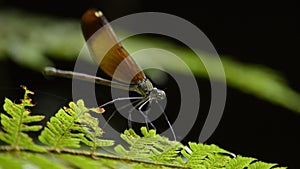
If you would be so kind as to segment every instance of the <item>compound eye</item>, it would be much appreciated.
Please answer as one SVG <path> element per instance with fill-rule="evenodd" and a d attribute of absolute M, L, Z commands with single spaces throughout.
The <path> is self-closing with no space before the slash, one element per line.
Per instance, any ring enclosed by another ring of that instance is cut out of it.
<path fill-rule="evenodd" d="M 165 97 L 165 92 L 161 90 L 161 91 L 158 92 L 158 96 L 160 99 L 164 99 L 166 96 Z"/>

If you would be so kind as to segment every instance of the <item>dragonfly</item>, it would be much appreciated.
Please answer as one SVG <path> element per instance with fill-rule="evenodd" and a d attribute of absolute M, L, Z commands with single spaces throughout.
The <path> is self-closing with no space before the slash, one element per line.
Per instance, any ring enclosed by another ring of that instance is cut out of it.
<path fill-rule="evenodd" d="M 159 102 L 167 98 L 164 91 L 153 86 L 152 82 L 146 76 L 143 71 L 121 44 L 109 23 L 101 11 L 94 9 L 89 9 L 82 15 L 81 24 L 82 32 L 90 53 L 101 69 L 105 74 L 112 78 L 111 80 L 83 73 L 57 69 L 53 67 L 45 67 L 44 71 L 46 75 L 52 76 L 56 76 L 79 79 L 92 82 L 99 84 L 124 90 L 128 90 L 136 93 L 141 96 L 133 97 L 126 97 L 116 98 L 98 107 L 102 108 L 110 104 L 112 104 L 118 101 L 127 100 L 136 100 L 132 103 L 135 103 L 134 108 L 144 117 L 148 130 L 149 128 L 148 123 L 155 129 L 155 127 L 149 119 L 146 111 L 149 109 L 144 110 L 146 106 L 149 107 L 154 103 L 158 104 L 175 140 L 176 140 L 176 136 L 172 126 L 168 118 L 163 109 L 159 104 Z M 130 122 L 132 109 L 127 117 Z M 128 123 L 130 128 L 132 123 Z M 112 117 L 111 115 L 107 122 Z"/>

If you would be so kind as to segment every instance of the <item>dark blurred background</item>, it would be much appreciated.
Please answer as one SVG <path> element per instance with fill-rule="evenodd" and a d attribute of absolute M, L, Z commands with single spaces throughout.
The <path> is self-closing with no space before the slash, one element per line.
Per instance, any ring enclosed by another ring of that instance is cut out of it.
<path fill-rule="evenodd" d="M 34 0 L 22 1 L 12 0 L 8 1 L 2 0 L 0 4 L 1 9 L 12 7 L 32 12 L 65 18 L 80 18 L 83 12 L 90 7 L 95 7 L 101 9 L 108 19 L 112 20 L 125 15 L 140 12 L 152 11 L 170 13 L 186 19 L 196 25 L 204 32 L 221 55 L 228 55 L 237 60 L 247 63 L 261 64 L 280 72 L 287 80 L 291 87 L 300 92 L 299 67 L 299 54 L 298 50 L 300 42 L 299 12 L 290 5 L 279 4 L 277 9 L 269 6 L 251 5 L 237 8 L 228 6 L 218 7 L 214 5 L 198 4 L 185 1 L 166 3 L 151 1 L 140 1 L 136 0 L 126 1 L 118 1 L 114 0 L 106 1 L 66 1 L 50 0 L 40 1 Z M 300 138 L 299 134 L 300 124 L 300 116 L 295 113 L 229 87 L 226 107 L 221 122 L 213 135 L 206 143 L 215 144 L 234 153 L 257 158 L 262 161 L 279 163 L 290 168 L 300 168 L 298 157 Z M 67 79 L 56 79 L 48 80 L 40 73 L 19 66 L 10 60 L 0 61 L 0 74 L 2 79 L 0 83 L 1 97 L 17 98 L 22 96 L 22 90 L 17 88 L 20 84 L 24 84 L 37 93 L 34 97 L 41 109 L 50 112 L 55 112 L 60 107 L 67 103 L 71 97 L 71 81 Z M 197 141 L 200 130 L 199 129 L 204 119 L 199 118 L 199 125 L 194 128 L 184 141 Z M 206 79 L 198 79 L 201 96 L 209 97 L 209 84 Z M 72 70 L 73 63 L 54 60 L 56 64 L 67 69 Z M 46 98 L 51 100 L 55 106 L 50 106 L 42 101 Z M 167 87 L 172 89 L 172 84 Z M 206 109 L 205 104 L 202 109 Z"/>

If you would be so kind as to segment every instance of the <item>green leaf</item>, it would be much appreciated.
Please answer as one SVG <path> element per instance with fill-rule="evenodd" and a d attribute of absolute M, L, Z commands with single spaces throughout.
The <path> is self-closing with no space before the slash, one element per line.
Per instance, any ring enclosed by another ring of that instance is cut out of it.
<path fill-rule="evenodd" d="M 209 168 L 214 169 L 226 168 L 231 169 L 267 169 L 271 168 L 278 169 L 283 169 L 286 167 L 275 167 L 278 165 L 257 161 L 253 158 L 237 156 L 215 145 L 207 145 L 193 142 L 189 142 L 189 146 L 184 146 L 180 143 L 158 135 L 155 130 L 148 131 L 146 127 L 141 127 L 141 132 L 143 136 L 140 136 L 131 129 L 127 130 L 120 137 L 130 145 L 125 148 L 121 145 L 117 145 L 114 149 L 121 156 L 116 156 L 111 154 L 96 152 L 96 148 L 106 146 L 113 146 L 114 140 L 105 140 L 101 138 L 104 132 L 99 126 L 98 119 L 92 116 L 91 112 L 96 113 L 100 113 L 104 111 L 98 108 L 86 108 L 82 100 L 76 101 L 78 103 L 70 102 L 68 107 L 59 110 L 49 121 L 39 137 L 40 141 L 51 147 L 46 148 L 36 145 L 25 131 L 37 131 L 42 127 L 37 125 L 31 125 L 30 122 L 37 122 L 43 119 L 43 116 L 30 116 L 30 112 L 26 107 L 35 106 L 27 94 L 34 94 L 23 87 L 25 90 L 24 99 L 22 99 L 20 104 L 13 103 L 9 99 L 5 99 L 4 107 L 8 115 L 1 113 L 1 117 L 2 130 L 0 133 L 0 139 L 11 145 L 7 146 L 0 146 L 0 168 L 50 168 L 58 169 L 67 168 L 135 168 L 139 169 L 150 168 L 194 168 L 205 169 Z M 80 149 L 65 149 L 65 147 L 78 148 L 81 142 L 92 148 L 90 152 Z"/>
<path fill-rule="evenodd" d="M 31 163 L 38 168 L 43 169 L 50 169 L 48 168 L 55 169 L 65 169 L 65 167 L 61 164 L 58 162 L 54 162 L 54 161 L 51 157 L 51 156 L 44 155 L 31 153 L 24 153 L 20 155 L 28 162 L 26 163 Z"/>
<path fill-rule="evenodd" d="M 149 131 L 145 128 L 147 127 L 142 127 L 141 129 L 143 136 L 144 137 L 141 137 L 135 133 L 133 129 L 125 130 L 124 134 L 121 134 L 121 138 L 129 144 L 129 148 L 127 151 L 122 145 L 118 145 L 115 147 L 115 151 L 119 154 L 123 156 L 134 158 L 142 158 L 154 160 L 160 162 L 165 162 L 176 161 L 176 159 L 180 151 L 178 151 L 182 148 L 182 144 L 178 142 L 168 140 L 168 138 L 160 136 L 156 134 L 155 130 L 151 130 Z"/>
<path fill-rule="evenodd" d="M 205 167 L 210 168 L 224 168 L 225 166 L 231 158 L 229 156 L 218 154 L 208 154 L 207 158 L 205 159 L 203 163 Z"/>
<path fill-rule="evenodd" d="M 0 153 L 0 168 L 7 169 L 18 169 L 31 168 L 50 169 L 48 168 L 55 169 L 72 169 L 76 168 L 85 169 L 121 169 L 119 168 L 126 169 L 162 169 L 160 168 L 168 169 L 172 167 L 166 165 L 162 165 L 154 163 L 147 163 L 140 161 L 141 162 L 133 161 L 129 161 L 125 159 L 113 158 L 102 157 L 96 159 L 89 156 L 78 155 L 72 154 L 61 154 L 49 153 L 39 154 L 31 152 L 13 152 L 9 153 Z"/>
<path fill-rule="evenodd" d="M 40 15 L 34 15 L 12 9 L 5 10 L 3 8 L 0 12 L 0 19 L 1 23 L 5 23 L 5 26 L 0 27 L 0 48 L 0 59 L 6 56 L 10 56 L 13 61 L 23 66 L 29 67 L 40 72 L 45 66 L 49 66 L 52 62 L 45 55 L 49 55 L 60 58 L 69 59 L 73 58 L 78 55 L 79 52 L 84 41 L 81 35 L 79 22 L 71 20 L 60 20 L 56 18 L 51 18 Z"/>
<path fill-rule="evenodd" d="M 50 122 L 47 122 L 47 127 L 44 129 L 39 137 L 39 140 L 43 143 L 51 147 L 56 150 L 58 150 L 66 147 L 79 148 L 80 146 L 80 141 L 83 136 L 84 138 L 84 133 L 73 133 L 79 130 L 77 129 L 82 127 L 80 126 L 81 125 L 75 122 L 78 122 L 79 115 L 84 112 L 75 112 L 74 108 L 70 108 L 64 107 L 64 108 L 59 110 L 55 115 L 56 116 L 51 117 Z M 71 102 L 69 104 L 70 107 L 74 107 L 75 103 Z"/>
<path fill-rule="evenodd" d="M 273 164 L 257 161 L 259 162 L 256 162 L 248 166 L 248 169 L 270 169 L 278 164 Z"/>
<path fill-rule="evenodd" d="M 257 159 L 248 157 L 243 157 L 239 155 L 237 157 L 232 159 L 226 164 L 226 168 L 231 169 L 243 169 L 248 166 L 251 165 L 249 164 L 255 160 Z"/>
<path fill-rule="evenodd" d="M 44 129 L 38 139 L 43 143 L 49 146 L 58 151 L 61 149 L 69 147 L 70 148 L 79 148 L 81 142 L 91 147 L 91 154 L 95 151 L 97 147 L 110 146 L 114 145 L 114 141 L 110 140 L 103 140 L 99 138 L 104 134 L 101 128 L 99 128 L 99 124 L 98 119 L 91 116 L 90 114 L 91 110 L 85 107 L 83 100 L 78 100 L 76 105 L 73 101 L 69 103 L 69 108 L 65 107 L 57 112 L 54 117 L 51 117 L 50 122 L 47 123 L 47 128 Z M 95 111 L 95 109 L 92 110 Z"/>
<path fill-rule="evenodd" d="M 5 97 L 5 102 L 3 106 L 4 110 L 6 111 L 8 115 L 1 113 L 0 118 L 1 116 L 1 122 L 4 131 L 0 131 L 0 140 L 1 140 L 9 144 L 16 149 L 23 149 L 39 151 L 46 151 L 43 147 L 36 145 L 26 132 L 31 132 L 38 131 L 43 127 L 39 125 L 31 125 L 30 123 L 34 122 L 38 122 L 44 119 L 44 116 L 37 116 L 39 115 L 31 116 L 30 111 L 26 108 L 34 106 L 31 99 L 28 95 L 34 93 L 30 91 L 24 86 L 22 86 L 25 91 L 24 98 L 22 99 L 20 104 L 14 103 L 9 99 Z"/>
<path fill-rule="evenodd" d="M 60 158 L 69 163 L 68 165 L 73 168 L 90 169 L 96 169 L 103 168 L 103 169 L 118 168 L 115 166 L 118 166 L 117 162 L 112 160 L 106 159 L 93 160 L 90 158 L 82 156 L 77 156 L 65 154 L 66 155 L 57 155 L 56 157 Z"/>
<path fill-rule="evenodd" d="M 1 153 L 0 158 L 0 168 L 3 169 L 1 168 L 6 169 L 23 169 L 23 167 L 22 167 L 24 163 L 24 162 L 17 160 L 14 158 L 8 155 L 8 153 Z"/>
<path fill-rule="evenodd" d="M 180 163 L 192 168 L 199 168 L 208 167 L 206 168 L 213 167 L 211 168 L 220 167 L 225 167 L 226 163 L 230 161 L 230 157 L 233 154 L 215 145 L 208 145 L 197 143 L 189 142 L 189 147 L 191 148 L 185 147 L 181 152 L 181 154 L 187 159 L 184 163 L 183 160 L 179 160 Z"/>
<path fill-rule="evenodd" d="M 61 148 L 68 147 L 78 148 L 80 147 L 79 142 L 80 144 L 80 139 L 75 137 L 77 136 L 75 135 L 71 135 L 71 133 L 66 133 L 70 131 L 60 132 L 58 132 L 58 129 L 50 130 L 49 127 L 49 125 L 47 125 L 48 128 L 44 129 L 42 133 L 39 137 L 39 140 L 43 143 L 57 150 Z M 78 136 L 81 137 L 84 135 L 82 134 Z M 51 123 L 46 123 L 49 124 Z M 67 134 L 64 134 L 65 133 Z"/>
<path fill-rule="evenodd" d="M 84 113 L 80 119 L 80 123 L 83 125 L 82 132 L 83 132 L 85 136 L 82 140 L 83 143 L 91 147 L 91 151 L 94 152 L 95 152 L 96 148 L 99 147 L 110 146 L 114 145 L 114 141 L 112 140 L 105 140 L 101 139 L 102 136 L 104 132 L 103 131 L 99 126 L 99 122 L 97 118 L 90 116 L 92 115 L 88 113 Z"/>

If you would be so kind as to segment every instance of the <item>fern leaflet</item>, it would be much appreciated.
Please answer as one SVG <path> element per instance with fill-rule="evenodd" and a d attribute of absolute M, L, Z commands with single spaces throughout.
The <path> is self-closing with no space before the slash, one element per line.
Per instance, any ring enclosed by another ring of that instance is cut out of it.
<path fill-rule="evenodd" d="M 207 168 L 224 168 L 224 167 L 226 164 L 231 158 L 228 156 L 220 154 L 208 154 L 207 159 L 203 161 L 203 165 Z"/>
<path fill-rule="evenodd" d="M 6 111 L 8 115 L 1 113 L 1 121 L 2 127 L 4 131 L 0 131 L 0 140 L 1 140 L 11 145 L 15 149 L 19 150 L 20 149 L 24 149 L 38 151 L 45 151 L 45 149 L 35 144 L 26 132 L 31 132 L 38 131 L 43 127 L 39 125 L 29 125 L 33 122 L 38 122 L 44 119 L 44 116 L 37 115 L 33 116 L 30 115 L 31 112 L 26 107 L 33 107 L 34 105 L 28 95 L 31 94 L 35 94 L 24 86 L 20 86 L 25 90 L 24 98 L 22 99 L 20 104 L 14 103 L 9 99 L 5 97 L 5 102 L 3 106 L 4 110 Z"/>
<path fill-rule="evenodd" d="M 251 163 L 248 167 L 248 169 L 270 169 L 278 164 L 273 164 L 257 161 L 259 162 L 256 162 L 252 164 Z"/>
<path fill-rule="evenodd" d="M 147 127 L 142 127 L 141 130 L 144 137 L 141 137 L 135 133 L 133 129 L 126 130 L 123 135 L 121 133 L 121 138 L 129 144 L 129 150 L 127 150 L 121 145 L 116 146 L 115 149 L 116 152 L 124 156 L 128 156 L 134 158 L 144 158 L 153 160 L 161 162 L 174 161 L 178 155 L 179 151 L 180 153 L 180 148 L 182 148 L 182 144 L 178 142 L 168 140 L 168 138 L 157 135 L 155 130 L 151 130 L 149 131 L 145 128 Z"/>
<path fill-rule="evenodd" d="M 80 138 L 84 136 L 84 134 L 79 132 L 75 133 L 74 131 L 78 131 L 78 128 L 81 128 L 80 124 L 75 122 L 78 122 L 78 115 L 73 109 L 64 107 L 64 108 L 59 110 L 55 115 L 54 117 L 51 117 L 50 122 L 47 122 L 47 127 L 45 128 L 44 129 L 39 137 L 39 140 L 43 143 L 49 146 L 58 151 L 62 148 L 67 147 L 79 148 L 80 146 Z M 68 104 L 71 108 L 72 102 Z"/>
<path fill-rule="evenodd" d="M 84 102 L 82 100 L 78 100 L 76 105 L 73 101 L 69 103 L 69 108 L 65 107 L 57 112 L 54 117 L 51 117 L 50 122 L 47 123 L 47 127 L 44 129 L 38 139 L 43 143 L 51 147 L 57 151 L 63 148 L 80 148 L 80 141 L 87 145 L 92 147 L 92 154 L 97 147 L 104 146 L 108 146 L 113 145 L 113 141 L 107 140 L 102 140 L 98 138 L 103 134 L 102 129 L 98 127 L 98 120 L 89 114 L 90 111 L 98 112 L 99 113 L 98 109 L 89 109 L 84 106 Z"/>
<path fill-rule="evenodd" d="M 243 169 L 248 166 L 251 165 L 249 164 L 255 160 L 257 159 L 248 157 L 243 157 L 239 155 L 237 157 L 232 159 L 226 164 L 226 168 L 231 169 Z"/>
<path fill-rule="evenodd" d="M 99 126 L 99 122 L 97 118 L 91 116 L 91 114 L 86 111 L 82 114 L 82 115 L 80 119 L 79 119 L 82 126 L 82 128 L 81 132 L 83 132 L 85 136 L 86 137 L 83 137 L 81 141 L 88 146 L 92 147 L 91 148 L 91 152 L 94 153 L 97 147 L 111 146 L 114 145 L 114 141 L 112 140 L 106 140 L 100 139 L 104 132 L 103 131 Z M 79 109 L 83 110 L 85 108 L 84 103 L 81 99 L 77 103 Z M 99 110 L 97 109 L 91 108 L 93 109 L 88 109 L 91 110 L 93 112 L 99 113 Z"/>
<path fill-rule="evenodd" d="M 184 162 L 181 158 L 178 159 L 180 163 L 188 167 L 195 168 L 199 168 L 216 167 L 224 167 L 226 163 L 231 159 L 228 155 L 232 155 L 233 154 L 229 152 L 223 149 L 222 149 L 215 145 L 207 145 L 198 143 L 189 142 L 189 147 L 191 148 L 185 147 L 181 152 L 181 154 L 188 160 Z"/>

